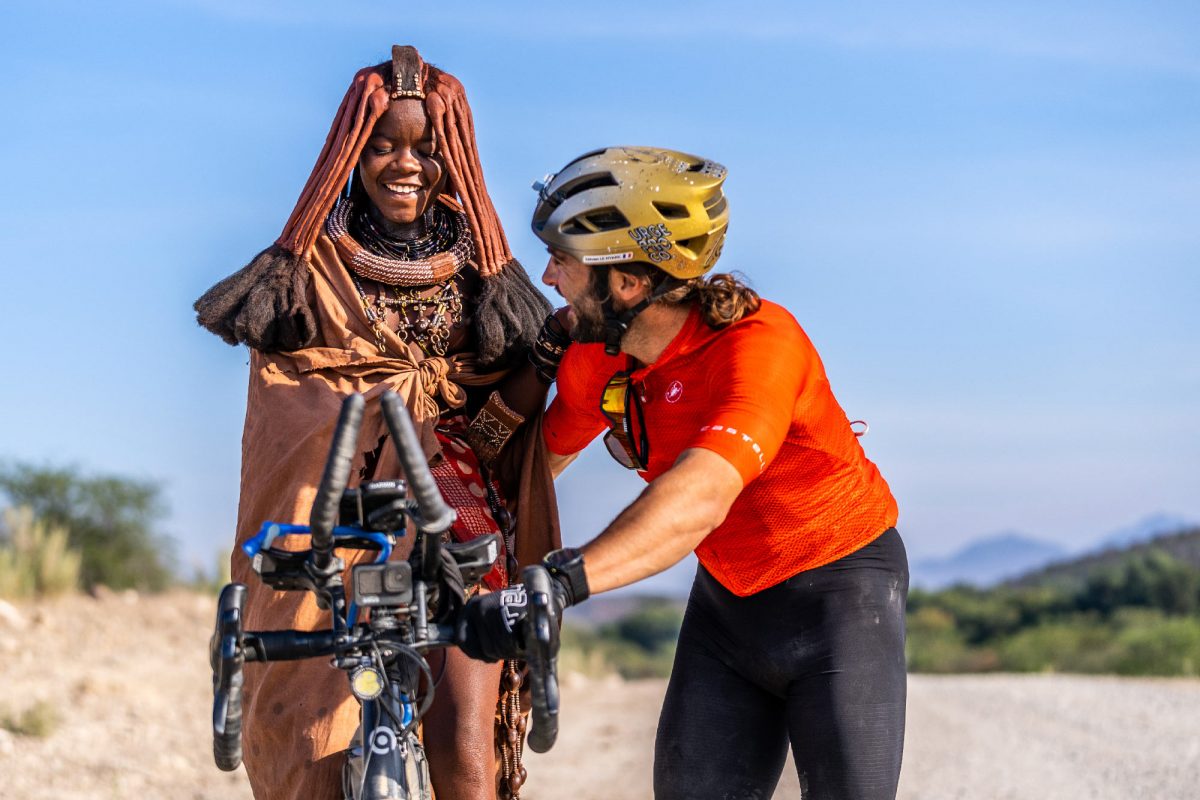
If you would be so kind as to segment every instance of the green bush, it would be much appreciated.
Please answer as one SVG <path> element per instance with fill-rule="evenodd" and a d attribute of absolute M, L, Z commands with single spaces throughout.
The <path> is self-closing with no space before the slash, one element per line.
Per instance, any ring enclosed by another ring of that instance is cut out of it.
<path fill-rule="evenodd" d="M 1200 619 L 1193 617 L 1168 617 L 1158 614 L 1145 614 L 1136 621 L 1124 620 L 1115 638 L 1115 652 L 1111 667 L 1114 672 L 1124 675 L 1174 675 L 1195 676 L 1200 673 Z"/>
<path fill-rule="evenodd" d="M 665 677 L 670 674 L 679 630 L 682 622 L 682 610 L 677 603 L 664 599 L 646 598 L 632 611 L 614 622 L 595 629 L 568 624 L 563 628 L 560 667 L 563 671 L 576 671 L 593 676 L 616 673 L 627 679 Z"/>
<path fill-rule="evenodd" d="M 677 640 L 682 623 L 682 613 L 678 606 L 665 599 L 651 598 L 646 600 L 636 609 L 601 631 L 615 639 L 629 642 L 648 652 L 653 652 L 665 647 L 672 648 Z"/>
<path fill-rule="evenodd" d="M 631 642 L 611 639 L 603 642 L 599 650 L 603 655 L 604 660 L 611 670 L 626 679 L 669 677 L 674 657 L 674 645 L 653 650 L 647 650 Z"/>
<path fill-rule="evenodd" d="M 13 506 L 29 506 L 38 520 L 67 532 L 68 543 L 81 554 L 80 580 L 85 587 L 103 584 L 117 589 L 130 588 L 149 590 L 161 590 L 172 582 L 168 541 L 154 530 L 165 511 L 158 484 L 109 475 L 84 476 L 75 468 L 35 467 L 24 463 L 0 467 L 0 491 L 7 496 Z"/>
<path fill-rule="evenodd" d="M 593 629 L 572 625 L 569 619 L 561 630 L 561 643 L 558 664 L 560 674 L 575 672 L 591 677 L 601 677 L 619 672 L 607 657 L 606 646 L 599 641 Z"/>
<path fill-rule="evenodd" d="M 0 534 L 0 597 L 23 598 L 61 594 L 79 588 L 81 554 L 68 545 L 68 536 L 66 531 L 35 519 L 31 508 L 5 509 Z"/>
<path fill-rule="evenodd" d="M 909 670 L 920 672 L 965 672 L 969 650 L 955 626 L 954 617 L 943 609 L 932 606 L 924 606 L 910 613 L 908 619 L 906 650 L 906 658 Z"/>
<path fill-rule="evenodd" d="M 1007 631 L 1016 629 L 1019 625 L 1019 616 L 1016 608 L 1006 603 L 1005 597 L 993 592 L 989 592 L 970 586 L 958 585 L 936 593 L 913 593 L 909 602 L 910 611 L 917 612 L 925 608 L 938 608 L 949 614 L 954 619 L 956 631 L 968 645 L 979 644 Z"/>
<path fill-rule="evenodd" d="M 908 665 L 915 672 L 1029 671 L 1051 671 L 1137 675 L 1196 675 L 1200 670 L 1200 570 L 1166 551 L 1152 547 L 1139 549 L 1121 561 L 1109 560 L 1071 583 L 1000 586 L 989 590 L 960 586 L 937 592 L 914 591 L 909 598 L 908 633 Z"/>
<path fill-rule="evenodd" d="M 1129 607 L 1155 608 L 1170 614 L 1194 614 L 1200 607 L 1200 571 L 1161 550 L 1151 549 L 1124 562 L 1101 569 L 1090 576 L 1076 598 L 1077 607 L 1081 610 L 1093 610 L 1112 615 L 1118 608 Z"/>
<path fill-rule="evenodd" d="M 915 610 L 910 610 L 907 617 L 906 660 L 909 670 L 921 672 L 940 672 L 944 665 L 956 659 L 965 650 L 965 646 L 955 629 L 954 618 L 943 609 L 931 606 L 919 607 Z"/>
<path fill-rule="evenodd" d="M 1083 615 L 1060 621 L 1048 622 L 1021 631 L 998 641 L 995 645 L 999 656 L 999 667 L 1005 671 L 1024 672 L 1054 671 L 1059 672 L 1102 673 L 1111 671 L 1113 634 L 1110 626 Z"/>

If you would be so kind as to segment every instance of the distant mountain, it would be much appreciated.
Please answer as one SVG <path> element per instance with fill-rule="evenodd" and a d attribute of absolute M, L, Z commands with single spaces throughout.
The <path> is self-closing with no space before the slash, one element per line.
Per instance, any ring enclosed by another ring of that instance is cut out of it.
<path fill-rule="evenodd" d="M 1019 578 L 1073 557 L 1085 559 L 1114 550 L 1121 550 L 1197 527 L 1197 522 L 1175 515 L 1159 512 L 1145 517 L 1133 524 L 1116 530 L 1101 538 L 1098 543 L 1072 550 L 1016 532 L 1006 532 L 973 542 L 947 558 L 920 560 L 911 565 L 912 585 L 936 590 L 959 582 L 984 587 Z"/>
<path fill-rule="evenodd" d="M 1186 529 L 1160 535 L 1148 541 L 1139 542 L 1123 547 L 1112 547 L 1101 550 L 1095 550 L 1072 559 L 1049 564 L 1006 581 L 1007 585 L 1020 587 L 1041 586 L 1053 586 L 1062 589 L 1077 589 L 1099 570 L 1117 567 L 1133 558 L 1146 555 L 1154 551 L 1165 553 L 1196 569 L 1200 569 L 1200 526 L 1195 525 Z"/>
<path fill-rule="evenodd" d="M 1068 553 L 1063 547 L 1015 532 L 1005 532 L 971 543 L 949 557 L 916 561 L 911 568 L 911 585 L 927 589 L 937 589 L 958 583 L 965 583 L 985 587 L 1022 574 L 1064 557 Z"/>
<path fill-rule="evenodd" d="M 1132 525 L 1116 530 L 1104 538 L 1098 547 L 1089 548 L 1090 553 L 1115 548 L 1124 548 L 1134 544 L 1145 542 L 1165 534 L 1176 533 L 1196 526 L 1197 522 L 1179 516 L 1163 513 L 1156 513 L 1147 516 Z"/>

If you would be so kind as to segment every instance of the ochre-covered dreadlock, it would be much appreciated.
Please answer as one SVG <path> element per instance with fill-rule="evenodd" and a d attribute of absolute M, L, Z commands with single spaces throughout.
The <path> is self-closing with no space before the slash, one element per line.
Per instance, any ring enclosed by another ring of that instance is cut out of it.
<path fill-rule="evenodd" d="M 387 94 L 383 91 L 384 81 L 378 66 L 362 69 L 356 74 L 340 105 L 321 153 L 276 244 L 302 259 L 310 253 L 325 220 L 346 183 L 379 118 L 385 113 L 390 103 Z"/>
<path fill-rule="evenodd" d="M 299 349 L 309 343 L 317 327 L 305 303 L 302 269 L 323 228 L 326 218 L 347 184 L 376 123 L 396 97 L 422 98 L 435 135 L 435 149 L 445 162 L 450 188 L 466 213 L 475 246 L 474 264 L 485 280 L 475 317 L 481 363 L 500 365 L 516 348 L 531 343 L 549 307 L 512 254 L 485 184 L 477 150 L 473 119 L 463 85 L 454 76 L 423 62 L 414 47 L 395 46 L 392 60 L 357 71 L 341 103 L 316 163 L 278 240 L 243 269 L 212 287 L 196 304 L 199 323 L 231 344 L 245 343 L 263 351 Z"/>

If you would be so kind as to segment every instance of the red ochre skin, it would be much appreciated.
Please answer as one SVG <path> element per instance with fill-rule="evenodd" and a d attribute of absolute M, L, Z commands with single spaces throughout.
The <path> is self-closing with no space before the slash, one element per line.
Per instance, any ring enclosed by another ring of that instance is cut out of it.
<path fill-rule="evenodd" d="M 431 122 L 422 102 L 414 99 L 393 101 L 377 122 L 358 162 L 359 174 L 363 187 L 372 203 L 375 217 L 392 235 L 401 238 L 412 238 L 422 233 L 421 216 L 427 211 L 447 183 L 444 162 L 435 153 L 435 139 Z M 414 193 L 396 193 L 389 185 L 416 188 Z"/>

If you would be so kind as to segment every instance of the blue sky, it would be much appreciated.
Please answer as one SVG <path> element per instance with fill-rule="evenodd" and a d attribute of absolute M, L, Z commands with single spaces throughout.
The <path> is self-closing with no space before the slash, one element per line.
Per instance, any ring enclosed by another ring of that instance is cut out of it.
<path fill-rule="evenodd" d="M 276 237 L 303 183 L 351 74 L 387 56 L 391 43 L 410 43 L 463 80 L 471 96 L 487 180 L 516 253 L 536 276 L 545 258 L 527 226 L 534 179 L 588 148 L 614 143 L 653 144 L 696 152 L 728 165 L 732 222 L 722 266 L 743 271 L 763 294 L 789 307 L 817 344 L 843 407 L 873 427 L 864 444 L 900 498 L 902 529 L 915 556 L 942 553 L 967 540 L 1008 528 L 1076 547 L 1156 510 L 1200 520 L 1200 143 L 1200 7 L 1192 3 L 754 3 L 567 4 L 247 2 L 238 0 L 6 3 L 0 14 L 0 99 L 7 110 L 1 152 L 0 235 L 7 256 L 0 307 L 8 370 L 0 390 L 0 458 L 69 464 L 163 480 L 183 561 L 210 558 L 233 534 L 247 355 L 196 328 L 189 304 Z M 569 471 L 560 488 L 569 541 L 590 539 L 640 485 L 594 452 Z"/>

